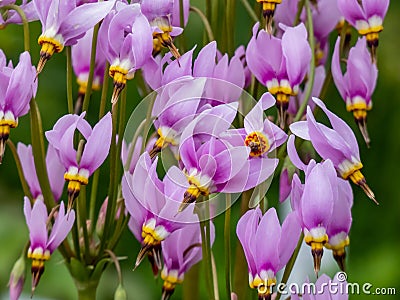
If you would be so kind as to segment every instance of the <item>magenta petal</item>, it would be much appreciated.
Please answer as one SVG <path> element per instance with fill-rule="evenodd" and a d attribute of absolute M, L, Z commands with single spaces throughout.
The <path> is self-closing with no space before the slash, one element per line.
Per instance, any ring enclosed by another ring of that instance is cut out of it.
<path fill-rule="evenodd" d="M 105 1 L 103 2 L 89 3 L 81 5 L 73 10 L 68 16 L 60 25 L 60 31 L 65 41 L 65 45 L 71 45 L 76 43 L 76 37 L 77 37 L 83 34 L 95 25 L 102 19 L 106 16 L 109 11 L 114 7 L 115 1 Z"/>
<path fill-rule="evenodd" d="M 301 227 L 299 223 L 298 218 L 295 212 L 292 212 L 287 215 L 282 225 L 282 231 L 278 246 L 279 252 L 279 258 L 280 262 L 279 269 L 282 269 L 286 265 L 294 251 L 300 237 L 301 231 Z"/>
<path fill-rule="evenodd" d="M 217 164 L 217 171 L 213 179 L 216 184 L 225 182 L 234 177 L 237 173 L 241 171 L 242 166 L 246 163 L 249 155 L 249 148 L 245 146 L 240 147 L 234 147 L 230 149 L 223 151 L 215 156 L 215 160 Z"/>
<path fill-rule="evenodd" d="M 31 144 L 27 146 L 21 143 L 17 143 L 17 152 L 20 159 L 24 175 L 28 185 L 33 197 L 35 198 L 41 194 L 42 194 L 39 182 L 37 176 L 33 156 Z"/>
<path fill-rule="evenodd" d="M 86 145 L 81 158 L 80 167 L 89 170 L 91 175 L 104 161 L 108 155 L 111 143 L 112 127 L 111 113 L 107 113 L 94 127 L 91 135 L 87 141 Z"/>
<path fill-rule="evenodd" d="M 268 271 L 270 268 L 275 274 L 279 269 L 279 250 L 276 244 L 281 238 L 281 227 L 277 215 L 275 208 L 270 208 L 264 215 L 261 219 L 255 235 L 255 239 L 257 242 L 257 246 L 255 250 L 256 256 L 257 270 L 259 274 L 262 271 Z"/>
<path fill-rule="evenodd" d="M 341 96 L 345 101 L 346 99 L 346 95 L 348 94 L 346 81 L 345 81 L 341 70 L 339 53 L 341 52 L 339 51 L 340 45 L 340 37 L 338 37 L 336 41 L 336 42 L 332 58 L 332 65 L 331 63 L 332 74 L 335 84 Z"/>
<path fill-rule="evenodd" d="M 56 200 L 60 199 L 63 189 L 65 182 L 64 177 L 65 167 L 61 163 L 57 154 L 56 150 L 49 143 L 46 156 L 46 163 L 51 189 Z"/>
<path fill-rule="evenodd" d="M 353 26 L 355 26 L 357 20 L 364 20 L 366 19 L 363 11 L 360 6 L 360 5 L 357 0 L 337 0 L 338 2 L 338 7 L 341 12 L 347 21 Z"/>
<path fill-rule="evenodd" d="M 45 205 L 41 199 L 37 199 L 34 204 L 32 210 L 30 208 L 30 204 L 29 200 L 25 196 L 24 209 L 25 215 L 27 223 L 29 229 L 31 246 L 32 250 L 37 247 L 42 247 L 44 251 L 47 243 L 47 230 L 46 223 L 48 215 L 47 214 L 47 210 Z"/>
<path fill-rule="evenodd" d="M 309 230 L 321 226 L 326 228 L 331 217 L 335 198 L 334 195 L 334 190 L 338 187 L 331 184 L 336 181 L 336 172 L 331 161 L 327 160 L 322 164 L 317 164 L 307 176 L 302 199 L 301 210 L 305 227 Z"/>
<path fill-rule="evenodd" d="M 52 1 L 34 0 L 32 0 L 33 3 L 39 16 L 40 20 L 43 25 L 45 25 L 46 21 L 47 18 L 49 14 L 49 10 L 50 6 L 52 3 Z"/>
<path fill-rule="evenodd" d="M 363 9 L 364 9 L 366 17 L 369 19 L 370 17 L 377 16 L 384 18 L 388 10 L 390 0 L 362 0 Z"/>
<path fill-rule="evenodd" d="M 75 211 L 73 210 L 69 211 L 65 216 L 63 211 L 65 211 L 63 202 L 62 201 L 60 206 L 59 213 L 56 218 L 52 231 L 50 235 L 48 243 L 47 248 L 52 252 L 58 247 L 67 236 L 71 230 L 75 220 Z"/>
<path fill-rule="evenodd" d="M 290 159 L 294 166 L 299 169 L 305 171 L 307 167 L 306 166 L 302 161 L 299 156 L 295 147 L 295 137 L 294 135 L 290 135 L 287 144 L 287 149 L 288 155 Z"/>
<path fill-rule="evenodd" d="M 289 196 L 291 191 L 291 181 L 288 174 L 288 170 L 287 169 L 283 169 L 283 170 L 281 173 L 279 181 L 279 200 L 281 203 L 285 201 Z"/>
<path fill-rule="evenodd" d="M 286 69 L 288 74 L 289 80 L 292 85 L 296 85 L 300 84 L 304 77 L 307 73 L 309 68 L 309 64 L 311 59 L 311 50 L 309 45 L 307 41 L 307 32 L 305 27 L 303 23 L 299 23 L 301 24 L 293 28 L 288 26 L 282 38 L 282 48 L 283 54 L 286 60 Z"/>
<path fill-rule="evenodd" d="M 193 69 L 193 76 L 198 77 L 208 77 L 212 76 L 214 71 L 215 65 L 215 60 L 217 45 L 215 41 L 211 42 L 207 45 L 203 47 L 201 51 L 199 53 L 196 60 L 195 61 Z"/>

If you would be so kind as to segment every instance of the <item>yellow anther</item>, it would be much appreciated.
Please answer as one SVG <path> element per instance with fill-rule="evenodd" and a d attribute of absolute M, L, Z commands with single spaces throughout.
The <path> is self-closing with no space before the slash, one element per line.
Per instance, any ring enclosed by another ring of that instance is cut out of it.
<path fill-rule="evenodd" d="M 52 38 L 47 37 L 43 36 L 40 36 L 38 40 L 38 44 L 42 46 L 41 51 L 40 50 L 41 55 L 46 55 L 50 57 L 51 56 L 55 53 L 58 53 L 62 51 L 64 47 L 65 46 L 58 41 Z"/>
<path fill-rule="evenodd" d="M 268 139 L 263 133 L 259 132 L 253 132 L 246 136 L 245 142 L 243 143 L 251 149 L 250 156 L 255 157 L 256 157 L 260 156 L 268 151 L 270 147 Z"/>
<path fill-rule="evenodd" d="M 109 69 L 109 73 L 110 77 L 112 77 L 114 81 L 114 85 L 115 83 L 125 85 L 127 80 L 127 78 L 128 70 L 122 68 L 118 66 L 111 66 Z"/>
<path fill-rule="evenodd" d="M 326 234 L 316 238 L 311 235 L 307 234 L 304 239 L 307 245 L 311 246 L 312 250 L 319 250 L 323 249 L 323 247 L 328 241 L 328 235 Z"/>

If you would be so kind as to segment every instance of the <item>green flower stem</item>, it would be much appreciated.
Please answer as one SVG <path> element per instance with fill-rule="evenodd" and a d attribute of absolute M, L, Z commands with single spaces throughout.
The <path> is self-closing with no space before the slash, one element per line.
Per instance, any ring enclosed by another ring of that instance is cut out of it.
<path fill-rule="evenodd" d="M 67 72 L 67 95 L 68 113 L 71 114 L 72 114 L 74 110 L 73 104 L 72 85 L 72 67 L 71 48 L 69 45 L 67 48 L 66 46 L 67 62 L 67 68 L 66 66 Z"/>
<path fill-rule="evenodd" d="M 233 55 L 234 51 L 234 37 L 235 17 L 235 0 L 225 0 L 226 10 L 225 20 L 226 24 L 225 28 L 226 28 L 227 51 L 227 53 L 231 56 Z"/>
<path fill-rule="evenodd" d="M 82 108 L 82 112 L 88 110 L 90 99 L 92 92 L 92 88 L 94 73 L 96 55 L 97 43 L 98 33 L 99 27 L 99 23 L 95 25 L 93 32 L 92 45 L 91 50 L 90 67 L 85 95 L 83 102 Z"/>
<path fill-rule="evenodd" d="M 208 197 L 202 197 L 202 205 L 197 207 L 197 212 L 199 216 L 202 243 L 203 265 L 205 269 L 206 283 L 209 296 L 209 299 L 215 299 L 215 296 L 213 284 L 213 280 L 212 263 L 211 257 L 210 234 L 210 227 L 209 210 L 209 206 Z"/>
<path fill-rule="evenodd" d="M 97 280 L 89 280 L 82 282 L 75 280 L 75 284 L 77 288 L 78 294 L 78 299 L 81 300 L 92 300 L 96 299 L 96 293 L 99 281 Z"/>
<path fill-rule="evenodd" d="M 146 112 L 146 117 L 145 122 L 143 126 L 143 132 L 142 137 L 143 135 L 142 143 L 141 152 L 142 154 L 145 150 L 147 142 L 147 138 L 148 132 L 151 126 L 152 120 L 151 115 L 154 103 L 156 96 L 156 92 L 155 92 L 150 95 L 149 105 Z"/>
<path fill-rule="evenodd" d="M 14 144 L 11 140 L 12 139 L 8 139 L 7 142 L 8 147 L 11 151 L 15 162 L 19 177 L 24 194 L 26 196 L 30 199 L 31 203 L 33 203 L 33 197 L 31 193 L 28 185 L 24 176 L 20 159 L 16 148 Z"/>
<path fill-rule="evenodd" d="M 127 160 L 124 166 L 124 171 L 128 171 L 130 167 L 130 165 L 133 155 L 135 148 L 136 143 L 138 138 L 141 133 L 143 133 L 143 129 L 145 125 L 147 119 L 141 122 L 137 128 L 133 137 L 130 143 L 131 146 L 130 146 L 127 158 Z M 144 143 L 143 139 L 142 142 L 143 143 Z"/>
<path fill-rule="evenodd" d="M 207 18 L 202 11 L 198 8 L 194 6 L 191 6 L 189 10 L 197 14 L 200 18 L 205 28 L 207 35 L 209 43 L 210 42 L 214 40 L 214 36 L 213 31 Z"/>
<path fill-rule="evenodd" d="M 120 266 L 118 259 L 114 253 L 114 252 L 108 249 L 106 249 L 105 252 L 109 255 L 115 266 L 115 268 L 117 272 L 119 284 L 121 284 L 123 283 L 122 274 Z"/>
<path fill-rule="evenodd" d="M 3 9 L 8 10 L 13 10 L 17 12 L 17 13 L 21 18 L 23 27 L 24 37 L 24 50 L 30 52 L 30 39 L 29 24 L 27 20 L 25 12 L 17 5 L 11 4 L 3 7 Z"/>
<path fill-rule="evenodd" d="M 223 21 L 223 13 L 218 11 L 220 10 L 219 6 L 220 2 L 219 0 L 212 0 L 211 13 L 211 18 L 207 19 L 210 21 L 212 30 L 217 33 L 220 25 L 219 24 L 219 20 L 221 17 Z"/>
<path fill-rule="evenodd" d="M 36 102 L 34 98 L 30 101 L 30 110 L 31 132 L 32 149 L 36 171 L 37 173 L 38 179 L 47 209 L 49 210 L 55 205 L 55 201 L 51 189 L 48 176 L 45 160 L 44 140 L 44 136 L 40 114 L 39 109 Z"/>
<path fill-rule="evenodd" d="M 197 263 L 196 265 L 192 266 L 192 267 L 185 275 L 184 281 L 183 284 L 183 300 L 198 300 L 199 298 L 200 291 L 199 290 L 199 277 L 201 264 Z"/>
<path fill-rule="evenodd" d="M 299 24 L 300 22 L 300 20 L 301 14 L 305 4 L 305 0 L 300 0 L 298 3 L 298 9 L 296 14 L 294 23 L 293 25 L 295 26 Z"/>
<path fill-rule="evenodd" d="M 92 181 L 90 197 L 89 208 L 89 220 L 91 220 L 91 222 L 94 222 L 94 218 L 96 202 L 97 198 L 98 186 L 99 181 L 100 169 L 97 169 L 94 173 L 92 177 Z M 95 226 L 92 226 L 91 228 L 91 232 L 93 232 L 95 228 Z"/>
<path fill-rule="evenodd" d="M 99 114 L 99 121 L 105 114 L 105 109 L 107 101 L 108 85 L 110 76 L 109 75 L 109 64 L 107 61 L 106 65 L 103 80 L 102 90 L 100 103 Z"/>
<path fill-rule="evenodd" d="M 289 261 L 286 265 L 283 276 L 282 277 L 281 283 L 282 283 L 286 284 L 288 280 L 293 268 L 303 242 L 304 237 L 304 233 L 302 232 L 299 239 L 296 247 L 294 252 L 291 257 Z M 277 296 L 275 300 L 279 300 L 281 297 L 281 292 L 280 294 L 278 290 Z"/>
<path fill-rule="evenodd" d="M 241 0 L 241 2 L 247 12 L 251 18 L 254 22 L 260 22 L 259 17 L 258 19 L 257 15 L 251 6 L 248 2 L 247 0 Z"/>
<path fill-rule="evenodd" d="M 307 86 L 307 90 L 305 91 L 304 100 L 299 109 L 295 117 L 293 122 L 297 122 L 302 118 L 306 108 L 308 104 L 309 99 L 311 95 L 315 77 L 315 47 L 314 28 L 313 24 L 312 13 L 309 0 L 306 0 L 305 3 L 307 15 L 308 31 L 309 42 L 310 44 L 312 57 L 311 58 L 310 68 L 309 83 Z"/>
<path fill-rule="evenodd" d="M 248 299 L 249 292 L 248 283 L 248 274 L 247 270 L 248 270 L 247 262 L 241 245 L 236 238 L 235 261 L 233 279 L 233 290 L 237 295 L 239 299 L 244 299 L 244 300 Z M 241 197 L 240 208 L 240 215 L 242 216 L 248 209 L 248 205 L 253 189 L 243 192 Z"/>
<path fill-rule="evenodd" d="M 86 198 L 86 186 L 82 186 L 81 189 L 77 203 L 76 207 L 77 211 L 77 215 L 79 218 L 79 223 L 78 225 L 80 229 L 81 227 L 83 237 L 84 245 L 84 249 L 81 249 L 82 254 L 83 253 L 86 264 L 90 262 L 90 248 L 89 239 L 86 220 L 87 220 Z M 91 223 L 92 227 L 95 225 Z"/>
<path fill-rule="evenodd" d="M 231 291 L 232 293 L 231 278 L 231 225 L 230 227 L 231 221 L 231 194 L 226 194 L 226 208 L 225 215 L 224 230 L 225 252 L 225 280 L 227 296 L 227 299 L 230 299 Z"/>

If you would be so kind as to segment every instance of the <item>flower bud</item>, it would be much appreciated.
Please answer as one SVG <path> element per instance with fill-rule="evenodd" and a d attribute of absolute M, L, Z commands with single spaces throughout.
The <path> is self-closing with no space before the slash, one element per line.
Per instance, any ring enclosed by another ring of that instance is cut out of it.
<path fill-rule="evenodd" d="M 25 280 L 26 269 L 25 266 L 25 261 L 24 257 L 21 256 L 15 263 L 11 272 L 10 277 L 9 284 L 10 298 L 11 300 L 18 299 L 22 291 Z"/>
<path fill-rule="evenodd" d="M 127 299 L 127 295 L 126 291 L 122 285 L 121 283 L 120 283 L 117 288 L 114 295 L 114 300 L 125 300 Z"/>

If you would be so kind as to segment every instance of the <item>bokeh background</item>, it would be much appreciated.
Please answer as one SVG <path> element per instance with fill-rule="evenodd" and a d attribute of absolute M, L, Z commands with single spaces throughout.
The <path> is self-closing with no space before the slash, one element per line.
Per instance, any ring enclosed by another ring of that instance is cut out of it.
<path fill-rule="evenodd" d="M 364 164 L 364 174 L 375 193 L 381 205 L 377 206 L 368 199 L 359 188 L 354 187 L 353 223 L 350 236 L 351 242 L 347 264 L 349 281 L 362 283 L 369 282 L 375 287 L 395 287 L 400 294 L 400 232 L 400 120 L 400 41 L 398 37 L 400 26 L 400 2 L 392 1 L 384 24 L 385 28 L 380 37 L 378 56 L 379 77 L 377 87 L 373 97 L 374 109 L 369 113 L 368 126 L 372 141 L 370 149 L 366 147 L 350 114 L 346 112 L 344 104 L 334 86 L 330 87 L 326 100 L 328 107 L 346 120 L 354 130 L 359 141 L 362 160 Z M 0 299 L 8 299 L 7 284 L 13 263 L 18 258 L 23 247 L 28 238 L 28 234 L 22 210 L 23 195 L 15 166 L 10 151 L 6 150 L 4 161 L 0 168 Z M 50 130 L 57 119 L 67 111 L 65 66 L 66 61 L 65 52 L 56 55 L 49 61 L 39 79 L 39 88 L 37 98 L 43 119 L 44 130 Z M 117 255 L 128 257 L 120 263 L 123 269 L 125 285 L 129 299 L 160 299 L 162 279 L 154 279 L 147 263 L 143 263 L 135 272 L 131 271 L 140 246 L 127 229 L 117 249 Z M 35 299 L 73 299 L 77 298 L 73 282 L 63 264 L 61 254 L 55 253 L 50 261 L 35 294 Z M 23 34 L 21 26 L 11 25 L 0 31 L 0 47 L 9 59 L 16 63 L 19 55 L 23 50 Z M 221 299 L 227 299 L 224 288 L 223 214 L 215 219 L 217 237 L 214 247 Z M 252 21 L 243 8 L 241 2 L 237 0 L 236 10 L 235 45 L 247 44 L 251 36 Z M 191 13 L 188 26 L 185 30 L 185 44 L 187 50 L 198 44 L 197 53 L 204 40 L 203 26 L 198 16 Z M 112 299 L 118 281 L 115 270 L 111 265 L 103 276 L 98 292 L 98 299 Z M 25 116 L 20 119 L 18 128 L 12 130 L 11 139 L 15 142 L 30 143 L 29 117 Z M 41 30 L 39 21 L 31 24 L 31 50 L 34 64 L 38 61 L 39 47 L 36 42 Z M 129 83 L 129 92 L 127 116 L 132 112 L 135 106 L 141 99 L 135 89 L 135 81 Z M 235 225 L 239 217 L 239 201 L 233 206 L 232 227 L 232 242 L 236 244 Z M 88 119 L 95 119 L 98 113 L 96 104 L 99 100 L 99 92 L 93 95 Z M 274 181 L 268 195 L 271 205 L 277 205 L 278 191 L 277 180 Z M 400 296 L 353 295 L 349 299 L 398 299 Z M 207 299 L 204 285 L 191 282 L 193 295 L 199 293 L 201 299 Z M 106 195 L 107 178 L 103 177 L 104 182 L 100 186 L 98 204 L 100 205 Z M 296 267 L 300 273 L 299 266 L 307 265 L 311 271 L 311 256 L 305 256 L 303 263 L 297 263 Z M 204 10 L 204 0 L 191 0 L 192 4 Z M 30 277 L 28 273 L 24 297 L 29 298 Z M 332 276 L 338 269 L 332 264 L 324 270 Z M 182 287 L 178 286 L 172 299 L 181 299 Z M 316 278 L 309 271 L 311 281 Z M 74 84 L 74 95 L 78 88 Z M 328 250 L 325 256 L 330 256 Z M 257 296 L 253 293 L 253 300 Z"/>

